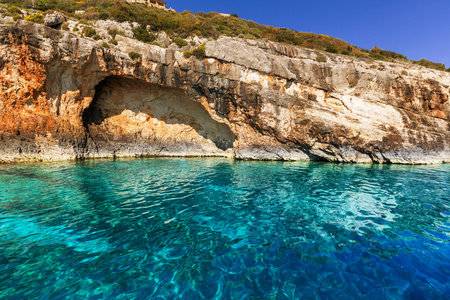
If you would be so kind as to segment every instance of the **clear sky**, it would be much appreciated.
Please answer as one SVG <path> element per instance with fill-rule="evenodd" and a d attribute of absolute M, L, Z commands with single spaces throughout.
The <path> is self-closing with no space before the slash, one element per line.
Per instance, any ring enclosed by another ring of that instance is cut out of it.
<path fill-rule="evenodd" d="M 209 12 L 236 13 L 241 18 L 254 21 L 261 24 L 292 29 L 299 31 L 323 34 L 338 38 L 357 46 L 370 50 L 375 45 L 383 49 L 392 51 L 406 55 L 409 59 L 416 60 L 423 58 L 450 66 L 450 0 L 323 0 L 291 0 L 287 1 L 251 0 L 246 1 L 232 0 L 194 0 L 190 1 L 182 0 L 166 0 L 168 6 L 179 12 L 187 10 L 197 13 L 198 11 Z"/>

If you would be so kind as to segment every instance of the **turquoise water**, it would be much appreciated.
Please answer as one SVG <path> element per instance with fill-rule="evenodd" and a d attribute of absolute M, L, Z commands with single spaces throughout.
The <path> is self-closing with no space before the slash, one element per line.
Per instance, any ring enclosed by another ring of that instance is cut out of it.
<path fill-rule="evenodd" d="M 444 299 L 450 296 L 450 166 L 407 166 L 343 165 L 319 163 L 245 162 L 220 159 L 146 159 L 142 160 L 97 161 L 9 166 L 0 166 L 0 299 L 214 299 L 312 299 Z"/>

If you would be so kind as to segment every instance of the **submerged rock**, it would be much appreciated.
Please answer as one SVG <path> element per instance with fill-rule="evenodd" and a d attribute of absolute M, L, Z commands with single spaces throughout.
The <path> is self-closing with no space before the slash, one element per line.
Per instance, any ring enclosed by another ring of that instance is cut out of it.
<path fill-rule="evenodd" d="M 450 162 L 449 74 L 411 64 L 374 61 L 274 43 L 225 37 L 205 43 L 205 57 L 185 57 L 174 44 L 165 49 L 117 35 L 118 46 L 107 50 L 92 40 L 24 21 L 11 25 L 0 25 L 0 162 L 102 157 L 168 155 L 224 156 L 245 159 L 290 160 L 308 159 L 341 162 L 411 163 L 433 163 Z M 100 24 L 104 30 L 112 29 L 115 24 L 105 22 Z M 137 52 L 141 57 L 135 60 L 130 59 L 129 52 Z M 315 61 L 320 54 L 326 57 L 326 62 Z"/>

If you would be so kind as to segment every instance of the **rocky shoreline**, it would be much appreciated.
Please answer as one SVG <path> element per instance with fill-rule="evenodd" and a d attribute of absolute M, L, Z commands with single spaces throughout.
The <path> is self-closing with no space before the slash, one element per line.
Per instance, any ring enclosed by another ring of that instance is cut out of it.
<path fill-rule="evenodd" d="M 225 37 L 204 43 L 205 58 L 185 57 L 183 51 L 195 49 L 199 43 L 180 50 L 174 43 L 164 47 L 144 43 L 117 34 L 117 46 L 103 47 L 100 42 L 41 25 L 20 20 L 14 24 L 0 26 L 0 163 L 113 157 L 176 156 L 215 156 L 262 160 L 319 160 L 332 162 L 421 164 L 450 162 L 450 110 L 449 95 L 450 77 L 448 73 L 405 63 L 384 62 L 328 53 L 270 42 Z M 141 55 L 133 61 L 128 54 L 133 51 Z"/>

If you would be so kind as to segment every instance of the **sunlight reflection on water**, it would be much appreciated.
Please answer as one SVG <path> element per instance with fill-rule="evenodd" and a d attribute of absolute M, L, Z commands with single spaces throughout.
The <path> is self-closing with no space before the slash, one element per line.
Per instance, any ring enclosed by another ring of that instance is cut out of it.
<path fill-rule="evenodd" d="M 0 299 L 81 297 L 88 298 L 175 298 L 281 298 L 292 299 L 316 297 L 323 298 L 443 298 L 450 294 L 450 246 L 450 169 L 449 165 L 419 166 L 345 165 L 297 162 L 244 162 L 221 159 L 145 159 L 137 160 L 102 161 L 6 166 L 0 166 L 0 284 Z"/>

